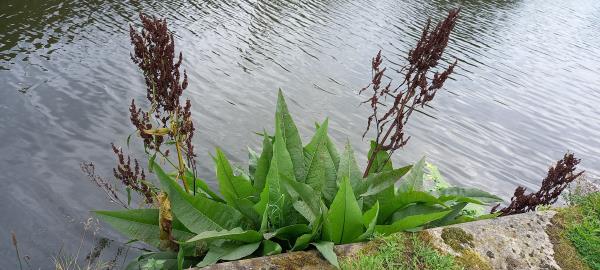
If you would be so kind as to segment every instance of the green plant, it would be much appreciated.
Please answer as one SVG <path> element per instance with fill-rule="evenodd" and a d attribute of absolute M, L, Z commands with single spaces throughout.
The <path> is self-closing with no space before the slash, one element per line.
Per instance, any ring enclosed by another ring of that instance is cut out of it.
<path fill-rule="evenodd" d="M 565 218 L 568 217 L 566 227 L 566 235 L 586 263 L 593 269 L 600 270 L 600 193 L 593 193 L 580 197 L 576 201 L 575 212 L 565 216 Z"/>
<path fill-rule="evenodd" d="M 341 269 L 364 270 L 378 269 L 423 270 L 436 270 L 463 269 L 455 261 L 451 255 L 442 254 L 438 251 L 430 244 L 426 234 L 410 233 L 400 233 L 378 238 L 368 245 L 356 255 L 345 259 L 340 263 Z"/>
<path fill-rule="evenodd" d="M 275 117 L 275 129 L 273 133 L 262 132 L 263 146 L 260 154 L 250 151 L 248 169 L 242 169 L 232 166 L 223 152 L 217 148 L 213 157 L 216 167 L 216 182 L 220 190 L 215 191 L 203 180 L 196 176 L 192 139 L 194 130 L 189 99 L 182 106 L 181 97 L 188 84 L 186 73 L 180 78 L 181 53 L 175 58 L 174 40 L 164 21 L 140 14 L 143 26 L 141 33 L 131 28 L 131 37 L 134 48 L 133 60 L 144 73 L 149 109 L 143 110 L 132 101 L 130 109 L 132 123 L 143 142 L 148 161 L 148 176 L 137 160 L 126 155 L 120 147 L 112 146 L 119 162 L 113 173 L 126 187 L 128 200 L 121 200 L 113 185 L 94 174 L 93 164 L 83 164 L 82 168 L 96 184 L 104 189 L 108 197 L 125 208 L 130 208 L 132 191 L 139 194 L 147 208 L 94 212 L 103 220 L 134 241 L 143 241 L 159 251 L 144 254 L 129 264 L 128 269 L 180 269 L 191 266 L 205 266 L 221 261 L 237 260 L 242 258 L 315 248 L 333 265 L 338 266 L 333 245 L 369 240 L 375 233 L 384 235 L 487 218 L 495 215 L 466 214 L 465 210 L 472 205 L 484 205 L 501 199 L 481 190 L 438 185 L 435 190 L 426 190 L 425 158 L 412 165 L 396 168 L 392 167 L 391 153 L 406 142 L 400 134 L 413 108 L 397 108 L 402 124 L 392 124 L 395 132 L 387 146 L 380 145 L 388 138 L 371 141 L 367 169 L 362 173 L 348 141 L 341 155 L 328 135 L 328 119 L 316 125 L 316 132 L 308 144 L 304 145 L 281 92 L 279 91 Z M 439 59 L 458 14 L 456 10 L 449 13 L 448 18 L 430 33 L 426 27 L 415 51 L 409 53 L 416 62 L 410 62 L 411 86 L 401 104 L 421 105 L 430 100 L 453 69 L 434 75 L 431 87 L 426 87 L 426 75 Z M 426 55 L 431 61 L 416 61 Z M 176 157 L 169 156 L 169 150 L 174 150 Z M 439 171 L 436 177 L 442 181 Z"/>
<path fill-rule="evenodd" d="M 166 251 L 151 257 L 140 258 L 134 264 L 144 265 L 159 255 L 166 265 L 187 265 L 201 258 L 199 266 L 206 266 L 221 260 L 235 260 L 254 255 L 269 255 L 287 251 L 302 250 L 314 245 L 332 264 L 338 265 L 332 245 L 368 240 L 375 232 L 386 235 L 398 232 L 457 223 L 495 216 L 491 215 L 472 217 L 463 215 L 461 211 L 469 204 L 485 205 L 490 202 L 501 201 L 498 197 L 476 189 L 452 187 L 442 188 L 434 192 L 426 192 L 423 183 L 425 160 L 421 160 L 413 166 L 394 168 L 386 156 L 381 170 L 373 172 L 363 179 L 351 146 L 347 143 L 341 156 L 327 134 L 328 120 L 318 125 L 315 134 L 307 145 L 303 145 L 280 90 L 276 112 L 274 137 L 263 132 L 263 148 L 260 155 L 251 154 L 249 169 L 237 173 L 221 150 L 217 149 L 214 158 L 220 196 L 201 179 L 196 178 L 189 170 L 183 175 L 185 182 L 196 184 L 197 190 L 187 191 L 176 182 L 179 171 L 166 172 L 160 164 L 170 164 L 165 158 L 150 157 L 149 163 L 170 203 L 172 214 L 171 237 L 178 246 L 178 252 Z M 96 211 L 99 217 L 130 238 L 167 250 L 161 243 L 158 208 L 115 211 Z"/>

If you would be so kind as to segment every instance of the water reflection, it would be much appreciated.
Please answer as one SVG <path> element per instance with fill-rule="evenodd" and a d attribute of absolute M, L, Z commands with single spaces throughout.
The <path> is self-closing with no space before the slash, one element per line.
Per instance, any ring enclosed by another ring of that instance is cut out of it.
<path fill-rule="evenodd" d="M 23 250 L 33 258 L 32 265 L 44 265 L 62 242 L 78 241 L 81 230 L 80 222 L 88 216 L 88 210 L 111 207 L 95 187 L 78 171 L 80 160 L 94 160 L 107 177 L 114 162 L 108 147 L 110 142 L 123 145 L 125 136 L 131 132 L 126 105 L 131 98 L 143 98 L 145 88 L 136 68 L 129 60 L 128 23 L 137 23 L 136 14 L 141 11 L 166 17 L 184 54 L 184 64 L 191 79 L 187 95 L 192 99 L 198 132 L 196 136 L 201 176 L 213 180 L 213 166 L 208 154 L 218 144 L 235 162 L 245 162 L 246 146 L 257 147 L 260 139 L 251 132 L 271 128 L 276 89 L 283 88 L 302 134 L 308 135 L 315 123 L 330 115 L 331 134 L 340 145 L 348 138 L 354 143 L 360 160 L 365 161 L 366 143 L 360 143 L 368 108 L 357 107 L 362 98 L 355 95 L 370 79 L 369 60 L 379 49 L 383 50 L 387 67 L 398 68 L 428 15 L 439 20 L 449 8 L 461 6 L 463 11 L 450 44 L 447 61 L 459 58 L 457 73 L 434 103 L 430 112 L 436 120 L 418 114 L 407 132 L 413 136 L 408 146 L 394 158 L 399 163 L 413 162 L 425 152 L 451 182 L 488 189 L 508 198 L 517 183 L 535 189 L 551 160 L 559 159 L 565 150 L 575 151 L 583 160 L 582 165 L 593 174 L 598 172 L 600 144 L 597 138 L 600 91 L 600 33 L 600 2 L 592 0 L 576 1 L 394 1 L 390 0 L 270 1 L 245 0 L 235 1 L 50 1 L 6 0 L 0 3 L 0 149 L 0 191 L 0 215 L 0 228 L 14 229 L 20 237 Z M 0 240 L 0 268 L 13 269 L 14 253 Z M 103 236 L 120 241 L 125 240 L 108 230 L 103 230 Z"/>

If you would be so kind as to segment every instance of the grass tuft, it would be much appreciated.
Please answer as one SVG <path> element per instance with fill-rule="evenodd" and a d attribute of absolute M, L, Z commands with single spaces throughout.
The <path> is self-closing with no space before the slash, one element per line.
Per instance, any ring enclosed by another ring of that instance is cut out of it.
<path fill-rule="evenodd" d="M 356 255 L 345 259 L 341 261 L 341 269 L 388 269 L 411 270 L 423 269 L 426 270 L 433 270 L 462 269 L 455 262 L 452 256 L 443 254 L 439 252 L 431 246 L 427 232 L 419 233 L 400 233 L 376 239 L 369 244 L 360 252 Z"/>

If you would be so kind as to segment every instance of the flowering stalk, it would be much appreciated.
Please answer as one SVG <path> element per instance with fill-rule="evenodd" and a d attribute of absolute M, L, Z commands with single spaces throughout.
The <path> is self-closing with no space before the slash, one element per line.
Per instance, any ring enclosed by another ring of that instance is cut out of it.
<path fill-rule="evenodd" d="M 175 57 L 175 46 L 173 36 L 168 30 L 166 20 L 139 14 L 144 28 L 139 32 L 130 26 L 130 36 L 135 52 L 131 55 L 132 60 L 143 72 L 147 89 L 147 98 L 151 105 L 150 110 L 146 112 L 136 106 L 135 99 L 131 102 L 130 110 L 132 123 L 137 129 L 146 149 L 153 150 L 174 165 L 178 172 L 175 180 L 181 180 L 187 192 L 190 188 L 184 176 L 186 170 L 190 169 L 195 172 L 195 156 L 191 142 L 195 131 L 191 118 L 191 102 L 187 99 L 183 107 L 180 101 L 183 91 L 187 88 L 188 82 L 186 71 L 183 71 L 183 79 L 179 69 L 182 62 L 182 53 Z M 176 165 L 168 159 L 168 150 L 163 152 L 161 148 L 166 139 L 174 145 L 177 157 Z"/>
<path fill-rule="evenodd" d="M 442 86 L 453 70 L 458 61 L 451 64 L 442 72 L 434 72 L 432 78 L 427 77 L 431 74 L 431 69 L 436 67 L 448 43 L 450 34 L 457 20 L 460 9 L 455 9 L 450 11 L 446 19 L 436 25 L 434 29 L 429 31 L 432 21 L 428 20 L 414 49 L 410 50 L 408 54 L 408 63 L 399 71 L 404 75 L 399 86 L 393 87 L 391 82 L 382 87 L 381 81 L 387 68 L 380 68 L 382 62 L 381 51 L 371 61 L 372 77 L 370 84 L 364 88 L 360 90 L 359 94 L 371 87 L 372 93 L 371 97 L 362 103 L 369 103 L 373 113 L 368 118 L 367 128 L 363 136 L 370 130 L 373 121 L 375 125 L 376 137 L 376 145 L 369 159 L 363 177 L 367 177 L 371 170 L 378 153 L 383 151 L 388 152 L 388 160 L 394 151 L 404 146 L 408 141 L 410 137 L 404 138 L 404 128 L 413 111 L 417 110 L 418 106 L 424 107 L 433 99 L 436 93 Z M 381 114 L 379 110 L 382 106 L 384 110 Z"/>

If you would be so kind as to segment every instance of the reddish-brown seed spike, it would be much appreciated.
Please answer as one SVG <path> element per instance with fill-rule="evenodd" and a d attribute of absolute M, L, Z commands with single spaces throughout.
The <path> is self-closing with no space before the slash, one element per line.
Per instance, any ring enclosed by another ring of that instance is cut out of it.
<path fill-rule="evenodd" d="M 410 137 L 406 138 L 403 130 L 414 109 L 419 105 L 423 107 L 435 97 L 436 91 L 442 87 L 445 81 L 453 71 L 456 62 L 452 64 L 442 73 L 436 73 L 430 69 L 437 66 L 448 43 L 450 34 L 458 17 L 459 10 L 452 10 L 444 20 L 432 28 L 430 19 L 424 26 L 421 35 L 414 48 L 409 51 L 407 59 L 407 65 L 400 70 L 403 74 L 402 80 L 397 87 L 391 88 L 391 82 L 381 89 L 381 81 L 384 75 L 385 68 L 381 69 L 382 58 L 381 51 L 377 52 L 376 56 L 372 58 L 371 64 L 372 74 L 371 83 L 359 92 L 360 94 L 370 87 L 372 93 L 371 97 L 364 102 L 370 104 L 372 112 L 367 121 L 367 127 L 362 137 L 370 130 L 373 124 L 376 131 L 376 142 L 378 146 L 374 152 L 388 150 L 392 152 L 406 145 Z M 366 176 L 374 159 L 375 154 L 371 157 L 364 175 Z M 434 73 L 433 79 L 428 79 L 428 74 Z M 379 96 L 385 96 L 384 100 L 378 100 Z M 385 104 L 389 96 L 391 102 Z"/>

